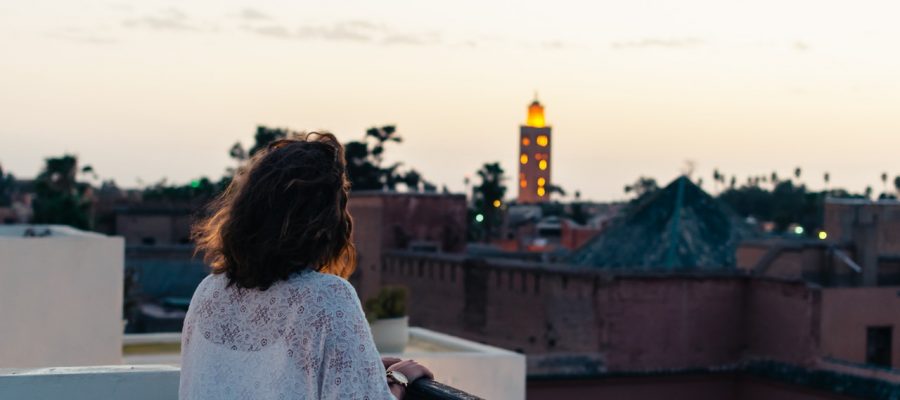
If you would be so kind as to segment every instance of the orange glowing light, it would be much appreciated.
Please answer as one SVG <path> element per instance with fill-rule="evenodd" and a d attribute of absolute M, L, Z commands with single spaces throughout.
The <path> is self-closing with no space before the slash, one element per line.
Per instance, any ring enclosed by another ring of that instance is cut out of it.
<path fill-rule="evenodd" d="M 538 186 L 541 187 L 545 186 L 546 183 L 546 179 L 542 177 L 539 177 L 537 181 Z"/>
<path fill-rule="evenodd" d="M 545 127 L 545 121 L 544 117 L 543 106 L 536 100 L 531 103 L 528 109 L 528 118 L 527 116 L 526 126 L 540 128 Z"/>
<path fill-rule="evenodd" d="M 500 200 L 494 200 L 492 204 L 494 208 L 499 208 L 501 205 L 502 204 Z"/>
<path fill-rule="evenodd" d="M 540 135 L 536 137 L 536 142 L 539 146 L 543 147 L 547 147 L 548 143 L 549 145 L 549 140 L 548 136 L 544 135 Z"/>
<path fill-rule="evenodd" d="M 539 163 L 539 169 L 542 170 L 546 170 L 548 166 L 548 164 L 546 160 L 541 160 Z"/>
<path fill-rule="evenodd" d="M 523 179 L 521 180 L 520 181 L 520 187 L 522 188 L 526 188 L 527 186 L 527 181 Z"/>
<path fill-rule="evenodd" d="M 522 154 L 520 157 L 520 163 L 523 164 L 523 165 L 528 163 L 528 155 L 526 154 Z"/>
<path fill-rule="evenodd" d="M 527 137 L 523 137 L 522 140 L 522 145 L 525 146 L 529 146 L 530 144 L 530 139 Z"/>
<path fill-rule="evenodd" d="M 537 190 L 537 194 L 539 197 L 543 197 L 545 194 L 546 193 L 545 188 L 541 187 L 540 186 Z"/>

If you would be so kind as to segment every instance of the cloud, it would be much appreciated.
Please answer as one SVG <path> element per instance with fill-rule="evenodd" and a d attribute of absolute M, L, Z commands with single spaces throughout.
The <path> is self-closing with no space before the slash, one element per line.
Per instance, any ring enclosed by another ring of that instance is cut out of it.
<path fill-rule="evenodd" d="M 117 43 L 118 41 L 111 37 L 96 34 L 92 32 L 79 28 L 68 28 L 48 33 L 44 36 L 76 43 L 98 45 L 108 45 Z"/>
<path fill-rule="evenodd" d="M 382 39 L 382 44 L 393 45 L 428 45 L 441 43 L 441 38 L 439 33 L 435 32 L 419 34 L 404 33 L 390 34 Z"/>
<path fill-rule="evenodd" d="M 285 39 L 290 39 L 294 37 L 293 33 L 290 30 L 283 26 L 277 25 L 268 25 L 255 27 L 244 26 L 243 29 L 253 32 L 260 35 L 276 38 Z"/>
<path fill-rule="evenodd" d="M 132 19 L 128 19 L 123 22 L 123 26 L 130 28 L 147 28 L 155 30 L 168 31 L 198 31 L 202 29 L 190 23 L 188 16 L 183 12 L 175 8 L 169 8 L 153 15 L 148 15 L 138 18 Z"/>
<path fill-rule="evenodd" d="M 268 21 L 273 19 L 270 16 L 255 9 L 249 8 L 245 8 L 239 12 L 237 16 L 242 19 L 249 21 Z"/>
<path fill-rule="evenodd" d="M 318 38 L 337 41 L 345 41 L 366 42 L 373 41 L 375 37 L 385 32 L 386 28 L 382 26 L 368 21 L 353 20 L 351 21 L 342 21 L 329 25 L 305 25 L 300 27 L 297 32 L 298 38 Z"/>
<path fill-rule="evenodd" d="M 435 32 L 421 33 L 403 32 L 392 29 L 383 24 L 364 20 L 347 20 L 326 24 L 306 24 L 293 29 L 278 24 L 256 25 L 243 25 L 242 29 L 259 35 L 282 39 L 313 40 L 320 40 L 340 42 L 375 43 L 385 45 L 429 45 L 441 43 L 440 33 Z"/>
<path fill-rule="evenodd" d="M 795 41 L 792 45 L 793 50 L 797 51 L 798 52 L 805 52 L 811 50 L 811 46 L 805 42 L 801 41 Z"/>
<path fill-rule="evenodd" d="M 661 48 L 683 48 L 696 47 L 704 44 L 705 42 L 697 38 L 677 38 L 673 39 L 657 38 L 645 38 L 640 40 L 630 41 L 624 41 L 614 42 L 610 45 L 615 49 L 638 49 Z"/>
<path fill-rule="evenodd" d="M 541 43 L 541 47 L 545 49 L 555 50 L 562 49 L 566 47 L 567 47 L 566 44 L 559 40 L 552 40 L 554 41 L 549 41 Z"/>

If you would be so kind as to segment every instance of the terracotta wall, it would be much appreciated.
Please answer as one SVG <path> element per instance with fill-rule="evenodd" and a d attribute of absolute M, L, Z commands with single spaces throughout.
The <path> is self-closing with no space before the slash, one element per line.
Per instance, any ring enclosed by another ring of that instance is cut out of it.
<path fill-rule="evenodd" d="M 746 315 L 745 327 L 746 333 L 746 351 L 745 356 L 770 359 L 796 364 L 809 365 L 814 361 L 817 355 L 821 332 L 819 328 L 821 301 L 821 291 L 812 289 L 802 282 L 793 282 L 758 279 L 748 280 L 748 286 L 743 295 L 746 296 L 746 308 L 742 314 Z"/>
<path fill-rule="evenodd" d="M 385 250 L 398 249 L 404 250 L 415 244 L 429 243 L 435 245 L 440 253 L 463 251 L 465 245 L 467 212 L 465 196 L 459 195 L 420 193 L 367 192 L 352 193 L 349 203 L 349 210 L 354 219 L 354 228 L 353 241 L 357 247 L 358 257 L 357 271 L 351 280 L 355 284 L 362 300 L 376 295 L 381 284 L 380 271 L 382 255 Z"/>
<path fill-rule="evenodd" d="M 892 359 L 893 367 L 900 368 L 900 315 L 897 311 L 900 307 L 900 287 L 879 287 L 877 288 L 828 288 L 822 290 L 822 306 L 821 330 L 829 334 L 824 336 L 821 344 L 823 356 L 856 363 L 864 363 L 866 354 L 866 334 L 868 326 L 893 326 L 892 349 Z"/>
<path fill-rule="evenodd" d="M 882 254 L 900 254 L 900 202 L 896 201 L 866 202 L 855 200 L 844 201 L 838 200 L 826 202 L 824 212 L 824 226 L 829 236 L 829 240 L 844 242 L 852 241 L 855 234 L 855 230 L 860 224 L 873 223 L 876 231 L 875 235 L 878 252 Z"/>
<path fill-rule="evenodd" d="M 712 366 L 735 362 L 747 355 L 805 364 L 814 359 L 818 346 L 819 294 L 804 284 L 738 277 L 659 276 L 613 276 L 570 268 L 537 267 L 524 262 L 467 260 L 462 256 L 419 255 L 408 253 L 386 254 L 382 275 L 383 284 L 403 284 L 411 289 L 410 323 L 529 354 L 529 372 L 539 373 L 569 370 L 566 362 L 587 364 L 596 371 L 628 371 L 646 369 L 680 369 Z"/>

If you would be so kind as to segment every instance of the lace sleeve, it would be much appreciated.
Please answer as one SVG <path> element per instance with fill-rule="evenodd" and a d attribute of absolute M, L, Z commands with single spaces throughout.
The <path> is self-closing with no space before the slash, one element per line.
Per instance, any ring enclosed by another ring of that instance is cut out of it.
<path fill-rule="evenodd" d="M 395 400 L 388 387 L 382 362 L 373 341 L 368 323 L 365 318 L 360 302 L 353 288 L 347 281 L 340 279 L 340 281 L 328 285 L 332 295 L 337 297 L 333 316 L 332 331 L 326 338 L 322 367 L 323 371 L 320 391 L 322 399 L 348 399 Z"/>

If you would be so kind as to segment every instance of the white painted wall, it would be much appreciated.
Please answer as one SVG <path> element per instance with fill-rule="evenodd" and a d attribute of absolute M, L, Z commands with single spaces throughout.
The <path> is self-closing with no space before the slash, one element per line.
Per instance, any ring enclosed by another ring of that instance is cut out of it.
<path fill-rule="evenodd" d="M 0 399 L 57 400 L 178 400 L 179 371 L 178 367 L 157 365 L 151 366 L 67 367 L 26 370 L 0 370 Z"/>
<path fill-rule="evenodd" d="M 89 233 L 62 226 L 0 225 L 0 368 L 22 368 L 121 364 L 124 242 L 122 238 Z M 23 238 L 24 230 L 31 227 L 40 232 L 49 227 L 51 235 L 46 237 Z"/>
<path fill-rule="evenodd" d="M 437 332 L 415 327 L 409 327 L 410 341 L 419 344 L 407 347 L 407 351 L 401 354 L 383 354 L 418 361 L 432 370 L 437 381 L 486 399 L 513 400 L 521 400 L 525 398 L 526 386 L 526 363 L 524 355 Z M 163 333 L 159 334 L 130 334 L 125 336 L 124 345 L 126 349 L 125 362 L 129 364 L 164 364 L 175 366 L 180 365 L 180 355 L 174 346 L 171 351 L 159 351 L 159 345 L 180 345 L 180 335 L 176 333 Z M 144 354 L 139 351 L 142 347 L 153 349 Z"/>
<path fill-rule="evenodd" d="M 445 350 L 439 351 L 418 351 L 411 349 L 401 354 L 384 354 L 405 359 L 413 359 L 429 368 L 434 374 L 437 381 L 486 399 L 511 400 L 525 400 L 526 388 L 526 361 L 524 355 L 499 348 L 478 343 L 464 339 L 421 328 L 410 327 L 410 338 L 432 344 Z"/>

